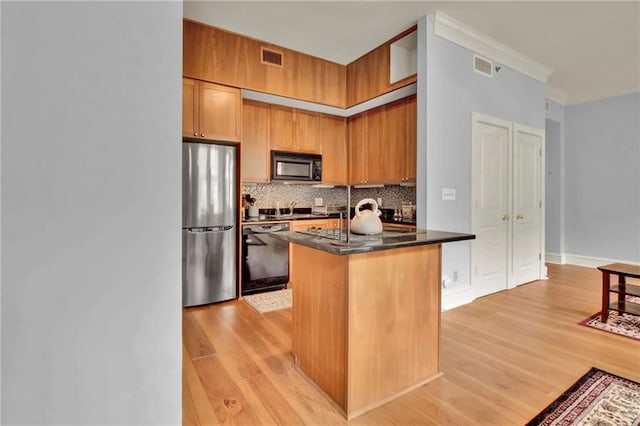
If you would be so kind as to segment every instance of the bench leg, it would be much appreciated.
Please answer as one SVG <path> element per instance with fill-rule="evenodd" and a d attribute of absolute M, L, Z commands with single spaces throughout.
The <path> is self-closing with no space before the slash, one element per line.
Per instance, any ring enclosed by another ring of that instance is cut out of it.
<path fill-rule="evenodd" d="M 602 293 L 601 322 L 606 323 L 608 319 L 609 300 L 610 288 L 610 273 L 602 270 Z"/>

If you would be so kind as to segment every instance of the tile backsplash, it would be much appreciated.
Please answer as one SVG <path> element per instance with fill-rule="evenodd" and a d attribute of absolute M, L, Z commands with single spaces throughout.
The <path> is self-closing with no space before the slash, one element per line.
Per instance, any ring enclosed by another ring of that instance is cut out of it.
<path fill-rule="evenodd" d="M 249 194 L 256 199 L 255 205 L 260 209 L 275 208 L 278 202 L 281 208 L 288 207 L 292 202 L 296 202 L 296 208 L 313 208 L 315 198 L 323 198 L 323 205 L 330 206 L 344 206 L 347 202 L 347 187 L 323 188 L 315 188 L 310 185 L 282 184 L 252 184 L 241 186 L 242 194 Z M 402 204 L 410 203 L 415 205 L 416 199 L 415 187 L 408 187 L 397 185 L 388 185 L 382 188 L 351 188 L 351 207 L 355 206 L 360 199 L 367 198 L 381 198 L 383 208 L 400 208 Z"/>

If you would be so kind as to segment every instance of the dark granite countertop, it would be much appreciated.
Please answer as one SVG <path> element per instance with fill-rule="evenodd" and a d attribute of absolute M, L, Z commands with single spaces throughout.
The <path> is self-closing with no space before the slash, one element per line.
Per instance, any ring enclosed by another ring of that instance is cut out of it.
<path fill-rule="evenodd" d="M 385 228 L 382 234 L 369 236 L 351 234 L 348 243 L 343 232 L 341 240 L 292 231 L 269 233 L 272 237 L 282 240 L 302 245 L 337 255 L 346 255 L 405 247 L 430 244 L 436 244 L 475 239 L 475 235 L 434 230 L 417 229 L 409 231 L 390 226 Z"/>

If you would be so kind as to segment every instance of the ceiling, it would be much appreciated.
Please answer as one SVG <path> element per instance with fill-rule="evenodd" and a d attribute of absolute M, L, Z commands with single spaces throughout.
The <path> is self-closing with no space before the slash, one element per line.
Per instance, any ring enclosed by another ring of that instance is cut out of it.
<path fill-rule="evenodd" d="M 550 98 L 567 105 L 631 93 L 640 92 L 640 1 L 568 1 L 564 2 L 526 1 L 465 2 L 457 1 L 184 1 L 185 17 L 342 64 L 347 64 L 411 26 L 421 17 L 436 10 L 506 45 L 552 70 L 548 80 Z"/>

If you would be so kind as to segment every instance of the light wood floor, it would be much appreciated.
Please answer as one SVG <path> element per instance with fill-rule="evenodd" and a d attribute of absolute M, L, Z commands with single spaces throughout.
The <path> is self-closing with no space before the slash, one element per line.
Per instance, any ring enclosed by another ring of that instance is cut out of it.
<path fill-rule="evenodd" d="M 471 304 L 442 313 L 441 377 L 418 389 L 349 422 L 358 425 L 522 425 L 539 412 L 593 366 L 640 382 L 640 342 L 581 326 L 576 323 L 600 310 L 600 274 L 596 269 L 565 265 L 548 265 L 550 280 L 536 282 L 478 299 Z M 291 349 L 292 320 L 290 309 L 260 315 L 241 300 L 208 306 L 184 309 L 183 321 L 183 425 L 228 424 L 342 425 L 347 423 L 324 397 L 293 368 Z"/>

